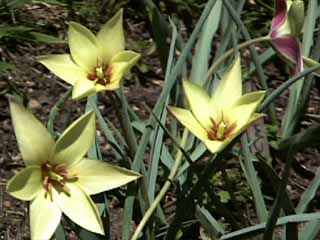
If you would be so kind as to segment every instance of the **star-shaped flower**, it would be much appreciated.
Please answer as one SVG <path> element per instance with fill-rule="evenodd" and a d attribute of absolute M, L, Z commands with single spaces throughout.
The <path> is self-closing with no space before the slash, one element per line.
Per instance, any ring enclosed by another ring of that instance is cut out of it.
<path fill-rule="evenodd" d="M 213 154 L 221 151 L 236 137 L 240 134 L 250 125 L 264 114 L 254 113 L 264 96 L 265 91 L 258 91 L 242 95 L 242 85 L 240 60 L 238 58 L 231 69 L 225 73 L 214 93 L 212 97 L 209 97 L 205 90 L 199 86 L 188 81 L 184 81 L 184 90 L 191 109 L 191 110 L 174 107 L 168 108 L 178 120 L 197 137 L 202 141 Z"/>
<path fill-rule="evenodd" d="M 95 115 L 91 112 L 87 113 L 78 119 L 67 128 L 62 134 L 59 139 L 55 142 L 47 130 L 32 114 L 23 107 L 14 102 L 10 102 L 10 106 L 13 124 L 20 151 L 26 167 L 15 175 L 7 184 L 7 191 L 13 196 L 21 200 L 30 201 L 30 212 L 31 238 L 35 240 L 42 239 L 50 239 L 57 227 L 63 213 L 73 221 L 87 230 L 101 234 L 105 234 L 98 210 L 89 195 L 100 193 L 121 186 L 138 178 L 140 175 L 134 172 L 118 167 L 111 165 L 101 161 L 84 158 L 95 137 Z"/>
<path fill-rule="evenodd" d="M 77 99 L 91 95 L 97 92 L 108 90 L 114 90 L 119 88 L 121 79 L 140 58 L 140 54 L 133 51 L 125 50 L 125 41 L 123 28 L 122 9 L 117 14 L 110 19 L 107 23 L 103 25 L 101 29 L 96 36 L 91 31 L 81 24 L 73 22 L 69 24 L 68 38 L 70 54 L 61 54 L 44 56 L 40 56 L 38 60 L 56 75 L 68 83 L 74 86 L 72 98 Z"/>

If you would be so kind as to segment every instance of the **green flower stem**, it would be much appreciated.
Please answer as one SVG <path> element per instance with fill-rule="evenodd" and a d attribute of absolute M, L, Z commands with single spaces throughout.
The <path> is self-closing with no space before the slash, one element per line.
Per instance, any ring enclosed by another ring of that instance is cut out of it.
<path fill-rule="evenodd" d="M 149 208 L 146 212 L 136 229 L 133 236 L 132 236 L 131 240 L 135 240 L 138 239 L 139 235 L 142 231 L 144 227 L 145 226 L 162 199 L 165 195 L 171 184 L 174 180 L 177 174 L 179 167 L 181 163 L 183 154 L 181 150 L 177 152 L 177 154 L 174 165 L 172 168 L 167 180 L 153 202 L 152 203 Z M 181 147 L 184 148 L 187 142 L 189 132 L 186 128 L 183 133 L 183 136 L 181 142 Z"/>
<path fill-rule="evenodd" d="M 251 39 L 242 43 L 238 45 L 237 49 L 236 48 L 232 48 L 226 52 L 215 61 L 214 62 L 210 67 L 207 73 L 207 79 L 216 71 L 219 66 L 223 63 L 237 51 L 235 50 L 245 48 L 257 43 L 271 40 L 269 36 L 262 36 L 264 37 L 254 38 L 256 39 Z"/>

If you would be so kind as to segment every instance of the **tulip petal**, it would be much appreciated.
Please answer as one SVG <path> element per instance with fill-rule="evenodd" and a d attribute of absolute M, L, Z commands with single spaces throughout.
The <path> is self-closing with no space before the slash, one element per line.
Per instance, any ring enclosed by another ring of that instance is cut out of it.
<path fill-rule="evenodd" d="M 54 233 L 61 219 L 62 212 L 58 206 L 55 202 L 51 201 L 50 197 L 46 195 L 44 190 L 30 203 L 30 218 L 31 240 L 49 240 Z"/>
<path fill-rule="evenodd" d="M 222 109 L 227 110 L 225 109 L 229 108 L 241 97 L 242 93 L 242 86 L 241 69 L 240 58 L 238 57 L 232 66 L 223 76 L 214 92 L 214 93 L 211 99 L 211 103 L 212 107 L 217 106 L 218 106 Z"/>
<path fill-rule="evenodd" d="M 300 73 L 303 69 L 303 65 L 302 54 L 301 46 L 299 41 L 296 37 L 292 37 L 288 36 L 289 37 L 283 37 L 275 38 L 271 40 L 271 43 L 275 50 L 282 56 L 290 61 L 295 63 L 296 65 L 296 71 Z"/>
<path fill-rule="evenodd" d="M 272 31 L 276 31 L 280 26 L 282 26 L 285 21 L 287 17 L 287 0 L 276 0 L 275 3 L 275 16 L 272 22 L 272 23 L 271 27 Z"/>
<path fill-rule="evenodd" d="M 57 203 L 64 214 L 81 227 L 90 231 L 104 235 L 104 231 L 101 219 L 98 211 L 94 203 L 91 199 L 77 184 L 73 183 L 66 183 L 66 188 L 68 189 L 69 193 L 62 192 L 58 193 L 56 191 L 53 197 Z"/>
<path fill-rule="evenodd" d="M 96 90 L 97 92 L 107 90 L 114 90 L 119 88 L 120 86 L 121 81 L 128 68 L 129 64 L 130 63 L 124 62 L 117 62 L 113 63 L 109 66 L 113 69 L 111 71 L 111 75 L 110 82 L 106 85 L 105 86 L 98 84 L 96 84 Z"/>
<path fill-rule="evenodd" d="M 76 85 L 75 84 L 79 79 L 86 78 L 87 73 L 77 65 L 74 63 L 69 54 L 59 54 L 55 55 L 41 56 L 37 58 L 39 62 L 43 64 L 45 66 L 52 72 L 60 78 L 72 85 Z"/>
<path fill-rule="evenodd" d="M 127 66 L 128 70 L 133 66 L 134 66 L 141 56 L 142 55 L 133 51 L 127 50 L 124 51 L 121 51 L 112 57 L 111 62 L 111 63 L 120 62 L 127 62 L 128 64 Z"/>
<path fill-rule="evenodd" d="M 200 124 L 194 116 L 191 111 L 185 109 L 174 107 L 168 107 L 169 111 L 179 120 L 182 125 L 183 125 L 198 138 L 203 141 L 204 141 L 208 138 L 207 136 L 207 132 L 204 127 Z"/>
<path fill-rule="evenodd" d="M 24 161 L 27 166 L 34 165 L 39 165 L 44 162 L 48 160 L 51 152 L 54 145 L 54 141 L 51 136 L 47 130 L 43 125 L 32 113 L 27 110 L 22 106 L 10 100 L 10 110 L 15 133 L 21 154 Z"/>
<path fill-rule="evenodd" d="M 262 90 L 263 91 L 258 91 L 252 92 L 242 95 L 234 105 L 233 107 L 240 105 L 251 104 L 251 103 L 255 103 L 259 105 L 263 99 L 266 93 L 266 91 Z"/>
<path fill-rule="evenodd" d="M 102 58 L 103 62 L 109 64 L 111 60 L 112 56 L 113 56 L 117 53 L 123 50 L 125 46 L 125 40 L 123 28 L 123 14 L 122 9 L 116 13 L 108 22 L 103 25 L 97 36 L 97 37 L 99 44 L 100 50 L 102 53 Z"/>
<path fill-rule="evenodd" d="M 7 188 L 7 192 L 9 193 L 16 198 L 21 199 L 19 200 L 29 201 L 35 198 L 38 193 L 43 189 L 42 180 L 42 175 L 41 171 L 40 166 L 29 166 L 24 169 L 18 173 L 12 178 L 10 180 L 8 183 Z"/>
<path fill-rule="evenodd" d="M 88 159 L 83 159 L 77 164 L 72 166 L 68 171 L 71 176 L 75 174 L 78 178 L 77 182 L 86 193 L 90 195 L 95 194 L 102 192 L 119 187 L 128 183 L 135 180 L 141 176 L 138 173 L 122 168 L 100 161 Z"/>
<path fill-rule="evenodd" d="M 212 123 L 210 119 L 210 118 L 217 119 L 219 115 L 214 111 L 219 110 L 215 108 L 210 106 L 210 98 L 205 90 L 199 86 L 190 82 L 191 81 L 184 81 L 183 83 L 185 94 L 191 109 L 192 113 L 194 116 L 200 123 L 205 129 L 209 129 L 211 127 Z"/>
<path fill-rule="evenodd" d="M 96 87 L 94 81 L 91 81 L 87 79 L 80 79 L 74 86 L 72 94 L 72 99 L 76 99 L 76 100 L 92 95 L 96 93 Z"/>
<path fill-rule="evenodd" d="M 99 54 L 99 50 L 98 46 L 97 39 L 89 29 L 78 23 L 72 22 L 69 24 L 68 37 L 69 46 L 72 58 L 77 64 L 87 72 L 91 72 L 97 66 L 101 65 L 101 58 Z"/>
<path fill-rule="evenodd" d="M 53 163 L 57 164 L 62 163 L 68 165 L 75 164 L 82 159 L 89 149 L 94 140 L 95 134 L 95 114 L 92 112 L 88 112 L 79 118 L 68 127 L 60 137 L 56 143 L 54 150 Z"/>
<path fill-rule="evenodd" d="M 266 91 L 256 91 L 258 92 L 254 92 L 243 95 L 235 105 L 229 111 L 227 116 L 230 123 L 236 123 L 236 129 L 233 131 L 236 132 L 243 128 L 243 126 L 247 126 L 253 114 L 263 99 L 265 92 Z"/>
<path fill-rule="evenodd" d="M 248 128 L 256 121 L 261 118 L 265 116 L 265 114 L 257 113 L 253 113 L 249 119 L 242 125 L 238 125 L 236 131 L 235 129 L 235 133 L 231 136 L 229 140 L 230 140 L 230 142 L 235 138 L 245 131 Z"/>

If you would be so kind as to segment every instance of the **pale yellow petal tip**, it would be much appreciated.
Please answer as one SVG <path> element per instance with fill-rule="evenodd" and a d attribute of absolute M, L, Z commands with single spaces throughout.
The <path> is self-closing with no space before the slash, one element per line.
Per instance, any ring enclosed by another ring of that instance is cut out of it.
<path fill-rule="evenodd" d="M 180 110 L 180 109 L 184 109 L 182 108 L 181 108 L 173 106 L 167 106 L 167 110 L 173 115 L 175 116 L 178 114 L 176 112 Z"/>
<path fill-rule="evenodd" d="M 241 66 L 241 60 L 240 56 L 237 56 L 235 60 L 234 65 L 242 67 Z"/>

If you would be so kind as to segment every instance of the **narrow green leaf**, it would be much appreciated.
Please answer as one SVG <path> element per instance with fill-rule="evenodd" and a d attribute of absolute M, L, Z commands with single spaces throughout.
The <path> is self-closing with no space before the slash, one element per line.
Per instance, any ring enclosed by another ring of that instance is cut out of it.
<path fill-rule="evenodd" d="M 254 157 L 250 151 L 247 137 L 245 134 L 241 137 L 242 151 L 244 159 L 243 170 L 247 179 L 247 181 L 250 187 L 252 192 L 255 205 L 255 208 L 260 221 L 262 222 L 267 220 L 267 210 L 262 193 L 261 189 L 259 185 L 259 180 L 255 169 L 253 163 Z"/>
<path fill-rule="evenodd" d="M 97 117 L 98 122 L 102 131 L 105 135 L 108 140 L 108 143 L 111 145 L 114 152 L 116 156 L 120 159 L 120 158 L 125 159 L 125 154 L 120 146 L 114 137 L 113 134 L 108 125 L 105 121 L 100 111 L 97 107 L 92 99 L 89 99 L 89 102 L 91 106 Z"/>
<path fill-rule="evenodd" d="M 57 37 L 42 33 L 38 32 L 35 32 L 33 31 L 28 34 L 32 37 L 30 38 L 36 42 L 38 42 L 50 44 L 66 43 L 66 41 L 58 38 Z"/>
<path fill-rule="evenodd" d="M 220 240 L 237 240 L 248 239 L 251 237 L 256 236 L 262 233 L 266 226 L 266 222 L 253 226 L 245 228 L 226 234 L 221 237 Z M 281 217 L 277 220 L 276 225 L 279 226 L 290 223 L 300 223 L 308 221 L 316 220 L 320 220 L 320 213 L 311 213 L 307 214 L 301 214 L 291 215 L 283 217 Z M 312 239 L 307 239 L 310 240 Z"/>
<path fill-rule="evenodd" d="M 223 234 L 225 232 L 222 225 L 218 223 L 210 213 L 209 211 L 202 207 L 197 206 L 195 215 L 199 220 L 202 225 L 206 231 L 212 239 L 217 238 Z"/>
<path fill-rule="evenodd" d="M 216 0 L 210 0 L 207 4 L 196 26 L 187 43 L 182 51 L 178 60 L 176 64 L 175 64 L 169 77 L 165 79 L 164 86 L 159 98 L 155 106 L 153 111 L 156 115 L 158 117 L 170 92 L 174 84 L 184 65 L 185 61 L 193 46 L 195 41 L 198 36 L 202 26 L 209 14 L 211 9 L 215 3 Z M 156 121 L 153 116 L 150 116 L 143 135 L 140 141 L 132 166 L 132 171 L 139 171 L 143 162 L 145 151 L 147 147 L 149 139 Z M 122 239 L 125 240 L 129 239 L 130 232 L 132 219 L 132 212 L 134 199 L 134 195 L 126 198 L 125 206 L 124 221 L 122 236 Z M 173 30 L 176 31 L 176 29 L 172 23 Z"/>
<path fill-rule="evenodd" d="M 71 95 L 72 91 L 72 88 L 69 88 L 67 92 L 63 95 L 62 96 L 55 104 L 52 108 L 50 112 L 47 126 L 48 130 L 53 137 L 55 137 L 57 136 L 54 130 L 54 125 L 57 114 L 60 109 Z"/>
<path fill-rule="evenodd" d="M 318 188 L 319 190 L 320 184 L 320 168 L 318 168 L 316 174 L 314 178 L 302 195 L 299 202 L 297 207 L 296 208 L 296 212 L 298 213 L 302 213 L 306 211 L 309 204 L 314 198 L 316 195 Z"/>
<path fill-rule="evenodd" d="M 220 20 L 222 8 L 222 0 L 217 0 L 208 17 L 202 28 L 196 47 L 195 54 L 193 58 L 192 64 L 191 77 L 191 81 L 198 84 L 198 85 L 203 86 L 206 80 L 206 74 L 208 70 L 208 65 L 209 59 L 211 54 L 212 40 L 218 28 Z"/>
<path fill-rule="evenodd" d="M 299 240 L 316 240 L 319 235 L 320 231 L 320 219 L 315 220 L 311 221 L 310 222 L 306 224 L 302 230 L 300 231 L 299 236 Z"/>

